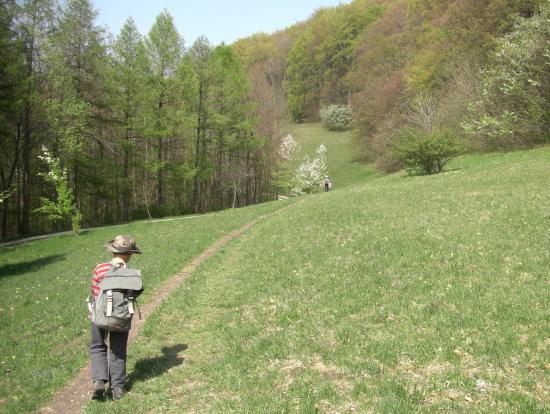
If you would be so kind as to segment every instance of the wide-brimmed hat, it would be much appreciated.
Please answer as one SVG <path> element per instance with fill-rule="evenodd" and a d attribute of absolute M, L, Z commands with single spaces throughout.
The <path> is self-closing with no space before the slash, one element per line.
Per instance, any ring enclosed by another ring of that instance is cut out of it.
<path fill-rule="evenodd" d="M 136 243 L 133 237 L 126 235 L 118 235 L 112 240 L 106 242 L 105 245 L 108 251 L 115 253 L 123 253 L 142 254 L 141 250 L 136 246 Z"/>

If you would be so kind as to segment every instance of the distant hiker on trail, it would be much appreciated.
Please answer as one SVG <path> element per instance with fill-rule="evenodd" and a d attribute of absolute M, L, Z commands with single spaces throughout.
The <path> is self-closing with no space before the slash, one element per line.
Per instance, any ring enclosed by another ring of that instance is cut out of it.
<path fill-rule="evenodd" d="M 332 183 L 327 175 L 326 177 L 325 175 L 324 187 L 326 192 L 330 191 L 332 187 Z"/>
<path fill-rule="evenodd" d="M 91 369 L 94 386 L 91 399 L 102 400 L 104 396 L 106 383 L 108 382 L 111 395 L 114 400 L 121 399 L 125 391 L 127 347 L 129 332 L 134 311 L 135 300 L 143 291 L 140 270 L 127 268 L 133 254 L 141 254 L 141 250 L 136 245 L 136 241 L 130 236 L 120 235 L 105 243 L 107 250 L 113 253 L 113 259 L 109 262 L 99 264 L 94 268 L 91 289 L 91 294 L 88 300 L 88 306 L 92 323 L 91 328 L 91 341 L 89 350 L 91 359 Z"/>

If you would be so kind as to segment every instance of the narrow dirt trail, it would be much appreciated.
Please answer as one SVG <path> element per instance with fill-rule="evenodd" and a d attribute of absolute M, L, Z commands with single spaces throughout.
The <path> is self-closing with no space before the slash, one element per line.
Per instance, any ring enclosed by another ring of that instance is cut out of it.
<path fill-rule="evenodd" d="M 270 214 L 262 216 L 227 234 L 194 259 L 179 272 L 154 289 L 154 301 L 141 306 L 142 320 L 136 318 L 133 322 L 129 337 L 129 345 L 136 340 L 142 327 L 146 322 L 149 316 L 163 303 L 165 299 L 179 287 L 185 279 L 189 276 L 203 263 L 217 252 L 224 246 L 232 240 L 240 236 L 257 223 L 283 211 L 290 206 L 286 206 Z M 56 393 L 51 401 L 44 407 L 38 410 L 39 413 L 46 413 L 67 414 L 80 413 L 90 399 L 91 393 L 91 379 L 90 362 L 63 388 Z"/>

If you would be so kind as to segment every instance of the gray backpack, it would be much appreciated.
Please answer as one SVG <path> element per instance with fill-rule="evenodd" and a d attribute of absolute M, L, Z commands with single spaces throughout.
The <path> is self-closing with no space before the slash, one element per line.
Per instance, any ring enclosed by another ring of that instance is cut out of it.
<path fill-rule="evenodd" d="M 113 266 L 107 273 L 99 285 L 101 291 L 95 300 L 88 299 L 88 306 L 91 314 L 92 322 L 97 326 L 102 329 L 115 332 L 126 332 L 130 330 L 132 320 L 134 313 L 134 306 L 136 297 L 143 291 L 143 288 L 140 269 L 131 269 Z"/>

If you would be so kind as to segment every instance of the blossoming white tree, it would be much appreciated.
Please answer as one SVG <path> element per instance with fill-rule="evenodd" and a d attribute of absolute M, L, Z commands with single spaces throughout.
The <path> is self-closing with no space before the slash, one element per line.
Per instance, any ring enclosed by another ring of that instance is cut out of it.
<path fill-rule="evenodd" d="M 299 147 L 291 134 L 287 134 L 283 139 L 279 151 L 279 155 L 282 160 L 290 161 L 294 156 Z"/>
<path fill-rule="evenodd" d="M 288 195 L 290 190 L 293 174 L 292 168 L 293 160 L 300 147 L 291 134 L 287 134 L 282 140 L 278 153 L 279 157 L 279 167 L 276 173 L 276 184 L 278 191 L 285 195 Z"/>
<path fill-rule="evenodd" d="M 69 185 L 67 177 L 67 170 L 61 168 L 59 159 L 52 156 L 47 148 L 43 145 L 42 149 L 43 155 L 37 157 L 48 165 L 48 172 L 42 175 L 46 181 L 54 184 L 56 190 L 57 200 L 53 201 L 41 196 L 42 206 L 36 209 L 35 212 L 46 214 L 49 220 L 56 221 L 70 219 L 73 233 L 78 234 L 82 217 L 81 213 L 75 204 L 72 190 Z"/>
<path fill-rule="evenodd" d="M 305 156 L 303 161 L 295 172 L 290 191 L 291 196 L 297 196 L 322 190 L 325 178 L 328 172 L 326 158 L 327 149 L 322 143 L 316 150 L 315 157 L 311 158 L 307 155 Z"/>

